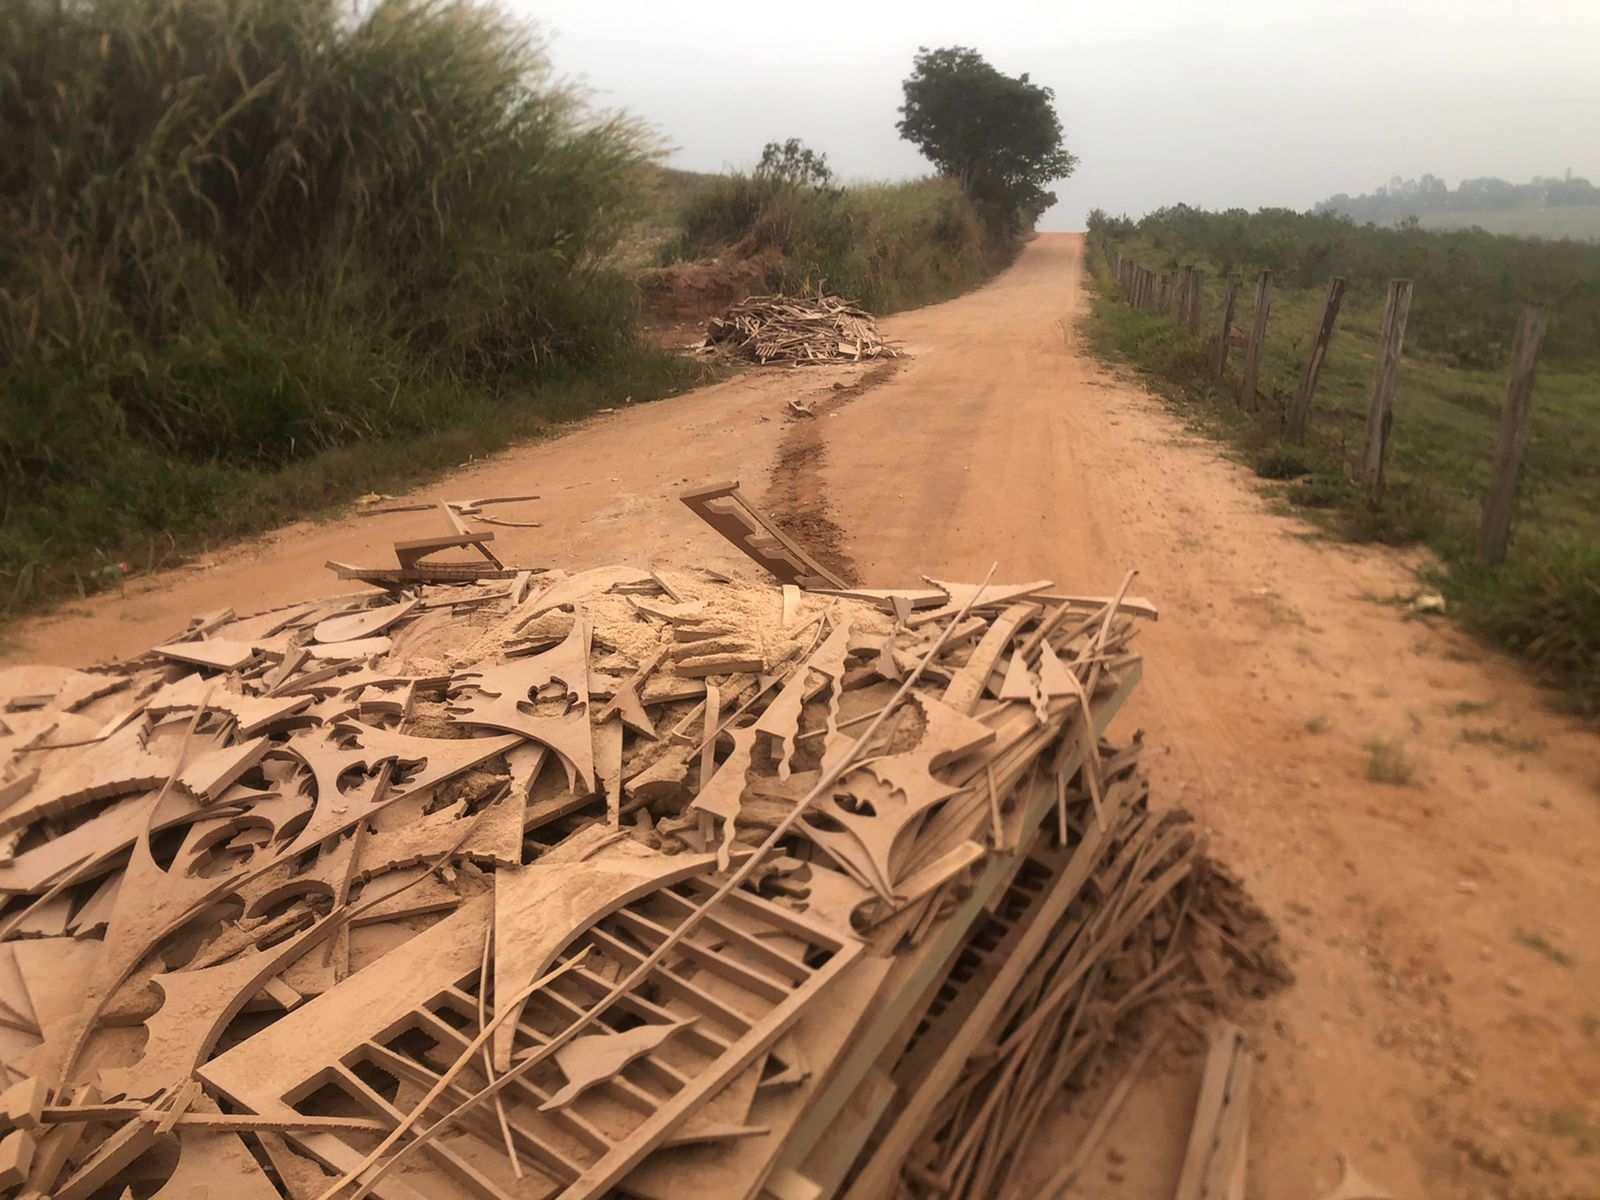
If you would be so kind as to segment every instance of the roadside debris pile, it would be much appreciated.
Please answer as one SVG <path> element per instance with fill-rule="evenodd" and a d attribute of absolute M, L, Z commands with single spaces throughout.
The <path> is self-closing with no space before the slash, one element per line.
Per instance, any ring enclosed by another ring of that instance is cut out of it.
<path fill-rule="evenodd" d="M 860 361 L 880 357 L 898 357 L 896 350 L 883 340 L 870 313 L 835 294 L 797 297 L 774 295 L 750 297 L 709 322 L 705 339 L 699 348 L 706 353 L 721 353 L 761 363 L 787 363 L 797 365 Z"/>
<path fill-rule="evenodd" d="M 1130 637 L 1143 600 L 1057 595 L 1046 582 L 879 591 L 831 588 L 725 484 L 687 500 L 781 582 L 744 583 L 701 569 L 598 568 L 571 574 L 504 569 L 448 505 L 450 547 L 476 540 L 485 559 L 438 583 L 409 542 L 397 567 L 361 571 L 384 589 L 242 617 L 217 611 L 138 659 L 100 670 L 0 669 L 0 1187 L 65 1200 L 124 1194 L 163 1197 L 574 1197 L 1015 1195 L 1054 1167 L 1032 1136 L 1050 1098 L 1102 1070 L 1118 1028 L 1157 1001 L 1209 1007 L 1276 974 L 1272 934 L 1206 861 L 1190 823 L 1148 811 L 1138 743 L 1118 749 L 1100 735 L 1140 676 Z"/>

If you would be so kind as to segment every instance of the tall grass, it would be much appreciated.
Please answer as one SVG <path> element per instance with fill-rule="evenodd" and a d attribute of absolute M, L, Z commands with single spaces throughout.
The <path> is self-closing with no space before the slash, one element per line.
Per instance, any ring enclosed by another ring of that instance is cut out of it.
<path fill-rule="evenodd" d="M 655 148 L 640 125 L 588 110 L 581 96 L 556 84 L 532 29 L 471 0 L 382 0 L 355 10 L 341 0 L 0 0 L 0 607 L 85 578 L 85 565 L 218 517 L 270 471 L 337 447 L 438 434 L 493 404 L 537 405 L 544 382 L 579 371 L 639 373 L 633 286 L 606 264 L 643 197 L 643 172 Z"/>
<path fill-rule="evenodd" d="M 682 232 L 666 249 L 666 258 L 700 258 L 731 251 L 747 257 L 765 257 L 773 263 L 775 285 L 792 291 L 810 285 L 847 294 L 881 313 L 948 298 L 989 276 L 1013 258 L 1020 244 L 1014 236 L 990 227 L 953 180 L 931 178 L 895 183 L 810 187 L 750 174 L 734 173 L 709 180 L 686 200 L 681 215 Z"/>

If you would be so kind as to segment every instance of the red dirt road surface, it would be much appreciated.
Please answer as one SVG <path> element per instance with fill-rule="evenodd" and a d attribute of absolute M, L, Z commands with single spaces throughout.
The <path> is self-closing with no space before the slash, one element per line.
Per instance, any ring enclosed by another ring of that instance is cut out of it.
<path fill-rule="evenodd" d="M 426 488 L 423 499 L 538 492 L 540 501 L 504 514 L 541 520 L 541 529 L 496 529 L 496 548 L 508 563 L 576 567 L 616 561 L 704 564 L 747 575 L 754 569 L 674 500 L 684 486 L 733 478 L 830 564 L 873 586 L 915 582 L 920 569 L 975 580 L 998 560 L 997 580 L 1051 579 L 1065 591 L 1111 593 L 1129 568 L 1162 617 L 1140 630 L 1145 680 L 1112 731 L 1122 741 L 1140 727 L 1154 749 L 1154 802 L 1191 809 L 1209 831 L 1213 853 L 1233 868 L 1280 927 L 1297 984 L 1239 1015 L 1259 1058 L 1251 1110 L 1249 1194 L 1288 1199 L 1322 1197 L 1337 1179 L 1339 1153 L 1397 1197 L 1558 1197 L 1600 1194 L 1600 738 L 1559 714 L 1515 665 L 1432 617 L 1420 620 L 1395 600 L 1418 590 L 1404 555 L 1306 540 L 1306 526 L 1272 511 L 1257 482 L 1138 388 L 1085 355 L 1073 328 L 1084 307 L 1080 236 L 1041 235 L 1006 274 L 968 296 L 883 322 L 910 357 L 866 368 L 755 371 L 690 395 L 597 418 L 555 440 L 516 449 Z M 436 531 L 426 513 L 300 525 L 19 627 L 7 660 L 85 664 L 136 652 L 180 630 L 192 614 L 225 606 L 246 612 L 340 589 L 323 562 L 386 563 L 393 540 Z M 1198 1087 L 1200 1060 L 1167 1055 L 1146 1073 L 1075 1196 L 1170 1197 Z M 1375 743 L 1399 744 L 1410 782 L 1372 782 L 1367 775 Z M 1065 1111 L 1040 1151 L 1040 1180 L 1058 1154 L 1085 1116 Z M 791 414 L 789 398 L 811 405 L 815 418 Z"/>

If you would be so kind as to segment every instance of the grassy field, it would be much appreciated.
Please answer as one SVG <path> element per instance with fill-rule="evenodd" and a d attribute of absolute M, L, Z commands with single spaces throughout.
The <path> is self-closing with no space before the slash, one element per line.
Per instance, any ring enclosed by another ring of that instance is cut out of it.
<path fill-rule="evenodd" d="M 1499 569 L 1479 566 L 1472 554 L 1505 385 L 1504 365 L 1464 368 L 1447 353 L 1408 348 L 1400 372 L 1383 503 L 1372 509 L 1350 479 L 1361 446 L 1383 303 L 1381 288 L 1352 280 L 1319 386 L 1306 449 L 1281 442 L 1282 415 L 1298 381 L 1325 296 L 1320 288 L 1275 287 L 1259 390 L 1273 399 L 1264 413 L 1247 413 L 1237 404 L 1243 345 L 1233 348 L 1226 379 L 1217 381 L 1211 369 L 1223 282 L 1215 263 L 1209 263 L 1202 334 L 1191 334 L 1166 315 L 1126 307 L 1106 259 L 1095 252 L 1091 260 L 1100 291 L 1091 326 L 1097 348 L 1131 363 L 1187 415 L 1236 445 L 1262 476 L 1283 480 L 1283 496 L 1339 537 L 1399 544 L 1425 542 L 1446 566 L 1436 581 L 1463 623 L 1521 654 L 1581 712 L 1600 715 L 1600 359 L 1587 363 L 1568 358 L 1540 369 L 1509 560 Z M 1115 247 L 1153 270 L 1169 270 L 1173 251 L 1136 234 Z M 1242 287 L 1234 328 L 1247 331 L 1253 302 L 1253 286 Z M 1419 291 L 1412 315 L 1430 299 Z"/>
<path fill-rule="evenodd" d="M 1600 241 L 1600 206 L 1568 206 L 1544 208 L 1529 208 L 1426 214 L 1419 219 L 1423 228 L 1433 230 L 1467 229 L 1477 227 L 1491 233 L 1554 239 L 1564 238 L 1587 241 Z"/>

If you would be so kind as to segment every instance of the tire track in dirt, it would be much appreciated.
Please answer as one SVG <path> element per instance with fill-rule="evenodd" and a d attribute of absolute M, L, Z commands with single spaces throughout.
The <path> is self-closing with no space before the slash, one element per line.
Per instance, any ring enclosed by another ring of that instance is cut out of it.
<path fill-rule="evenodd" d="M 816 561 L 852 585 L 861 582 L 857 566 L 843 546 L 844 530 L 837 521 L 824 476 L 828 453 L 826 419 L 868 392 L 888 382 L 898 372 L 903 360 L 889 358 L 870 367 L 851 383 L 835 383 L 807 406 L 813 415 L 807 416 L 791 412 L 760 505 L 782 531 L 797 541 Z"/>

